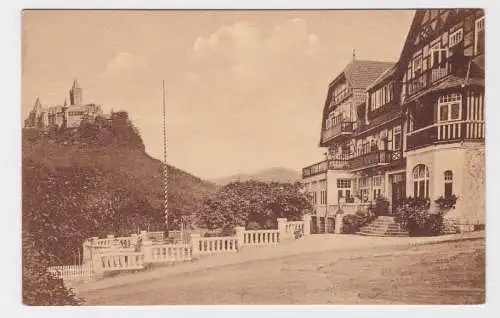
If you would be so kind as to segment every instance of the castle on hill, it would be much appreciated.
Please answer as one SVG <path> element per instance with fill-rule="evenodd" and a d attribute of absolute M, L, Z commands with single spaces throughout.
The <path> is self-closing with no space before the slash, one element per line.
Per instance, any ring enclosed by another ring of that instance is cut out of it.
<path fill-rule="evenodd" d="M 84 104 L 82 99 L 83 95 L 83 91 L 76 79 L 75 79 L 69 92 L 70 104 L 67 104 L 67 100 L 66 98 L 63 105 L 55 105 L 47 107 L 43 107 L 38 97 L 33 107 L 24 123 L 24 128 L 40 128 L 40 129 L 53 127 L 60 128 L 74 128 L 79 127 L 82 121 L 92 121 L 98 116 L 102 116 L 103 112 L 101 106 L 93 103 Z"/>

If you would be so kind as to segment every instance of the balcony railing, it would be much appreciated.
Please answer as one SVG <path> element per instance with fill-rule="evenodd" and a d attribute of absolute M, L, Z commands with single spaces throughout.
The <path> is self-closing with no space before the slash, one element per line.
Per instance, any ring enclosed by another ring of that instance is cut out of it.
<path fill-rule="evenodd" d="M 341 170 L 349 168 L 349 160 L 333 159 L 329 159 L 304 168 L 303 169 L 302 174 L 303 178 L 311 177 L 312 176 L 327 172 L 329 170 Z"/>
<path fill-rule="evenodd" d="M 451 73 L 451 65 L 449 62 L 445 62 L 427 70 L 420 75 L 408 81 L 407 89 L 408 97 L 424 89 L 429 87 L 436 82 L 444 78 Z"/>
<path fill-rule="evenodd" d="M 411 150 L 416 149 L 430 145 L 440 143 L 455 142 L 463 140 L 482 140 L 485 136 L 485 126 L 484 121 L 478 120 L 466 120 L 463 121 L 436 123 L 431 125 L 414 131 L 407 134 L 407 150 Z"/>
<path fill-rule="evenodd" d="M 351 160 L 350 169 L 353 170 L 360 170 L 371 167 L 390 164 L 392 160 L 393 151 L 387 150 L 378 150 L 363 154 L 356 157 Z"/>
<path fill-rule="evenodd" d="M 330 140 L 334 139 L 340 136 L 347 136 L 351 134 L 352 135 L 354 122 L 346 121 L 340 117 L 338 116 L 333 119 L 333 126 L 329 128 L 324 130 L 322 133 L 322 142 L 326 142 Z"/>

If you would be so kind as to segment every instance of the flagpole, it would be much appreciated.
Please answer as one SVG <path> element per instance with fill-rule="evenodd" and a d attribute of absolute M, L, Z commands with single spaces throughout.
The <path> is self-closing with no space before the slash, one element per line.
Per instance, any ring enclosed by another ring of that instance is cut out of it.
<path fill-rule="evenodd" d="M 169 214 L 168 213 L 168 177 L 167 154 L 167 147 L 166 124 L 166 117 L 165 94 L 165 82 L 163 79 L 163 148 L 164 152 L 163 163 L 163 174 L 164 196 L 164 207 L 165 221 L 165 225 L 167 233 L 169 228 L 168 219 Z"/>

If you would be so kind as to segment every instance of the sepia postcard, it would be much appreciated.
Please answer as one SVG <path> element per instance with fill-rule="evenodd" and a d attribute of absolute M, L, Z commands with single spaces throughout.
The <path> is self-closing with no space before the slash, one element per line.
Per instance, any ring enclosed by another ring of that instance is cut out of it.
<path fill-rule="evenodd" d="M 485 258 L 485 9 L 442 8 L 395 10 L 26 10 L 22 11 L 22 300 L 26 306 L 175 305 L 476 305 L 486 303 Z"/>

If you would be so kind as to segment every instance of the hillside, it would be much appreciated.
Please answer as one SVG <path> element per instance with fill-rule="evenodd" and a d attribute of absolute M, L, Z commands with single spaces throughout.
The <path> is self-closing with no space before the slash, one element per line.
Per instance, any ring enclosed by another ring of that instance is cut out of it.
<path fill-rule="evenodd" d="M 126 115 L 126 120 L 106 121 L 96 125 L 81 126 L 78 130 L 53 131 L 45 135 L 34 129 L 25 129 L 22 134 L 23 188 L 22 198 L 23 208 L 23 230 L 40 244 L 39 248 L 53 254 L 66 263 L 85 237 L 109 234 L 123 234 L 149 225 L 153 229 L 164 230 L 164 207 L 162 173 L 162 163 L 146 154 L 140 135 Z M 201 208 L 204 200 L 214 194 L 217 188 L 213 183 L 205 181 L 175 167 L 169 166 L 169 210 L 172 224 L 178 221 L 181 215 L 194 216 Z M 60 247 L 61 242 L 68 247 L 64 250 Z"/>
<path fill-rule="evenodd" d="M 300 180 L 301 176 L 298 172 L 293 170 L 279 167 L 276 167 L 268 169 L 252 174 L 238 174 L 222 178 L 212 180 L 215 184 L 224 185 L 232 182 L 239 181 L 243 182 L 252 180 L 263 182 L 278 182 L 293 183 Z"/>

